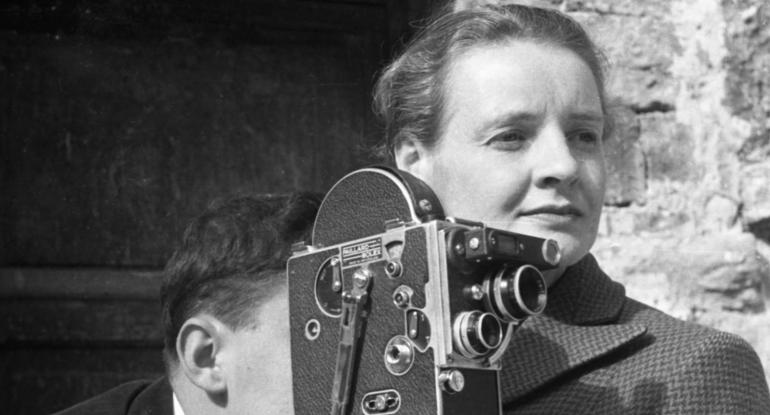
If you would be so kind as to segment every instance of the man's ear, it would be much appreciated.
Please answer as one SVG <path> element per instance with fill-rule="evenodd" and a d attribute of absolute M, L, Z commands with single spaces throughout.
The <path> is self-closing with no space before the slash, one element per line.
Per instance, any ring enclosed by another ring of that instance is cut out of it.
<path fill-rule="evenodd" d="M 208 315 L 201 315 L 188 319 L 182 326 L 177 337 L 176 347 L 180 362 L 180 368 L 188 379 L 195 385 L 211 394 L 219 394 L 227 391 L 226 377 L 220 363 L 220 358 L 223 342 L 223 336 L 227 328 L 220 320 Z"/>
<path fill-rule="evenodd" d="M 410 138 L 404 138 L 394 147 L 394 156 L 397 168 L 408 172 L 419 178 L 425 180 L 428 165 L 428 155 L 427 150 L 422 143 Z"/>

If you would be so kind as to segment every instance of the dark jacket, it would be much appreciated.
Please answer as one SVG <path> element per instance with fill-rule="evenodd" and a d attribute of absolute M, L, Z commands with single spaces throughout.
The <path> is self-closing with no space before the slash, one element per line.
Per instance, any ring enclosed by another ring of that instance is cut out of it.
<path fill-rule="evenodd" d="M 154 381 L 142 380 L 125 383 L 106 392 L 58 413 L 53 415 L 173 415 L 173 403 L 172 392 L 168 379 L 164 377 Z"/>
<path fill-rule="evenodd" d="M 770 414 L 770 394 L 760 361 L 750 345 L 737 336 L 676 319 L 627 297 L 622 285 L 611 280 L 603 273 L 592 256 L 588 255 L 564 274 L 548 293 L 548 305 L 544 315 L 527 320 L 514 335 L 509 349 L 504 356 L 501 386 L 505 413 L 561 414 Z"/>
<path fill-rule="evenodd" d="M 675 319 L 661 312 L 626 297 L 622 285 L 612 281 L 600 270 L 593 257 L 589 255 L 578 264 L 570 268 L 549 291 L 545 315 L 528 319 L 516 333 L 503 359 L 501 386 L 505 413 L 558 414 L 770 414 L 770 393 L 757 355 L 747 343 L 736 336 Z M 167 380 L 163 378 L 155 382 L 141 381 L 125 384 L 56 415 L 172 415 L 172 393 Z"/>

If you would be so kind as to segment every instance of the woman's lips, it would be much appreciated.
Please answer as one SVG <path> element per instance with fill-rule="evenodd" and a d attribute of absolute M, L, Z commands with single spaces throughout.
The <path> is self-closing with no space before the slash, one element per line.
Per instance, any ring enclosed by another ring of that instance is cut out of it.
<path fill-rule="evenodd" d="M 517 220 L 526 220 L 545 223 L 546 224 L 561 225 L 570 223 L 583 216 L 583 213 L 577 208 L 571 205 L 548 205 L 522 211 L 519 214 Z"/>

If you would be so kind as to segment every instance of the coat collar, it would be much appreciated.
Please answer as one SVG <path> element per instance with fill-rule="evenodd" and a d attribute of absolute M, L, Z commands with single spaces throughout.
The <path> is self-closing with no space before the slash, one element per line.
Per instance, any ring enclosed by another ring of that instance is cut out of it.
<path fill-rule="evenodd" d="M 139 394 L 136 397 L 130 405 L 127 415 L 173 415 L 173 393 L 168 379 L 164 376 L 151 384 Z"/>
<path fill-rule="evenodd" d="M 615 324 L 625 303 L 625 291 L 622 285 L 613 281 L 600 269 L 593 256 L 589 254 L 569 269 L 548 292 L 548 305 L 543 315 L 528 319 L 513 335 L 510 346 L 502 358 L 501 387 L 503 404 L 509 403 L 581 365 L 611 352 L 632 341 L 646 332 L 646 327 L 639 325 Z"/>
<path fill-rule="evenodd" d="M 576 264 L 568 268 L 555 285 L 549 288 L 548 297 L 548 305 L 545 311 L 545 315 L 566 324 L 579 325 L 588 325 L 603 324 L 616 321 L 625 302 L 625 290 L 622 285 L 611 280 L 600 268 L 593 255 L 588 254 Z"/>

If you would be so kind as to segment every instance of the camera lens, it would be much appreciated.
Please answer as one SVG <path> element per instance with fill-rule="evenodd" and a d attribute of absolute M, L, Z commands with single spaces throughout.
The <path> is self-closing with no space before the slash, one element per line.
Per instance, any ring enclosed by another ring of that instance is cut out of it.
<path fill-rule="evenodd" d="M 513 322 L 520 321 L 531 315 L 536 315 L 542 312 L 546 304 L 546 282 L 538 269 L 530 265 L 524 265 L 517 267 L 504 267 L 496 274 L 487 278 L 484 283 L 487 306 L 497 317 L 506 322 Z"/>
<path fill-rule="evenodd" d="M 494 349 L 501 343 L 502 328 L 497 318 L 490 313 L 482 313 L 474 323 L 476 325 L 472 329 L 476 334 L 480 343 L 488 349 Z"/>
<path fill-rule="evenodd" d="M 502 326 L 497 318 L 492 313 L 483 313 L 479 311 L 461 312 L 455 320 L 453 327 L 453 336 L 455 347 L 462 355 L 472 358 L 483 356 L 499 347 L 502 341 L 503 331 Z"/>

